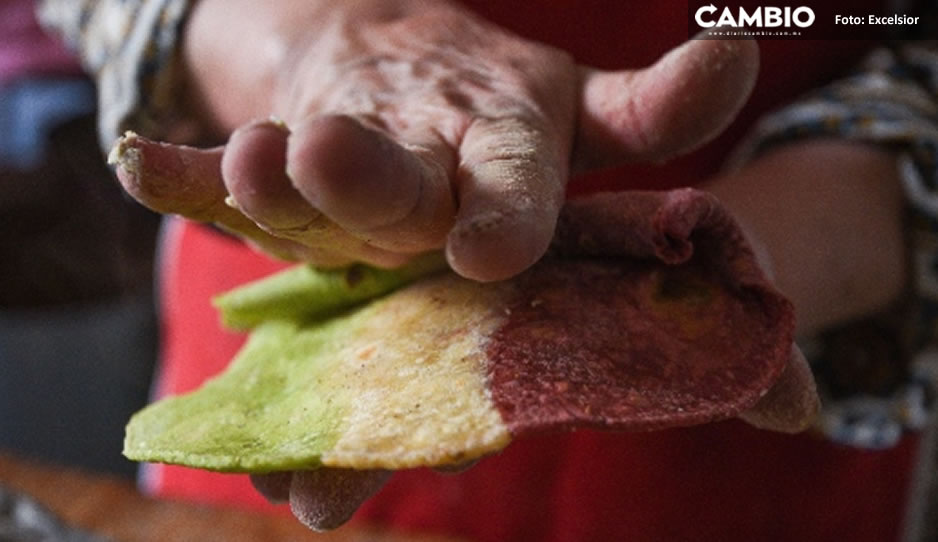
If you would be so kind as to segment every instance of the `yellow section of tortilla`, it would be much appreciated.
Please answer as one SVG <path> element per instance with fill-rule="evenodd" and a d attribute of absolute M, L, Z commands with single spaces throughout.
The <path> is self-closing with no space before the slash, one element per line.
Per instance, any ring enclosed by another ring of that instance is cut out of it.
<path fill-rule="evenodd" d="M 322 463 L 329 466 L 364 468 L 398 468 L 459 463 L 499 450 L 508 444 L 510 436 L 486 389 L 485 339 L 503 321 L 504 313 L 492 309 L 500 305 L 507 287 L 485 286 L 450 275 L 439 279 L 422 281 L 385 299 L 356 337 L 338 357 L 346 361 L 327 377 L 335 386 L 354 384 L 353 406 L 345 411 L 344 430 L 330 451 L 322 453 Z"/>

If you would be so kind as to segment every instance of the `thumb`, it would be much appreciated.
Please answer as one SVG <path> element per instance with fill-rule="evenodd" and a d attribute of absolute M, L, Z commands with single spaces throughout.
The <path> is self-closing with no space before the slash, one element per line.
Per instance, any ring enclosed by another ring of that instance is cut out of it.
<path fill-rule="evenodd" d="M 297 259 L 313 252 L 318 261 L 331 264 L 336 258 L 329 254 L 321 254 L 314 249 L 307 249 L 290 240 L 272 236 L 239 210 L 227 203 L 229 194 L 222 174 L 222 165 L 225 147 L 205 149 L 154 141 L 129 132 L 118 140 L 109 156 L 109 161 L 115 168 L 116 176 L 129 195 L 145 206 L 159 213 L 175 214 L 200 222 L 211 222 L 229 231 L 242 236 L 264 250 L 285 259 Z"/>
<path fill-rule="evenodd" d="M 110 164 L 114 165 L 117 177 L 124 189 L 137 201 L 156 212 L 178 214 L 199 221 L 215 221 L 235 211 L 224 204 L 227 194 L 221 174 L 221 164 L 224 148 L 202 149 L 153 141 L 128 131 L 117 141 L 108 158 Z"/>
<path fill-rule="evenodd" d="M 804 356 L 797 345 L 793 345 L 788 364 L 773 387 L 749 410 L 740 415 L 741 419 L 756 427 L 780 432 L 795 433 L 809 428 L 815 421 L 820 408 L 820 402 L 811 370 Z"/>
<path fill-rule="evenodd" d="M 635 160 L 658 160 L 688 151 L 715 137 L 733 120 L 748 98 L 756 80 L 759 62 L 758 45 L 752 40 L 727 40 L 693 39 L 667 53 L 650 67 L 637 71 L 604 71 L 581 67 L 582 93 L 573 161 L 574 169 L 580 171 Z"/>

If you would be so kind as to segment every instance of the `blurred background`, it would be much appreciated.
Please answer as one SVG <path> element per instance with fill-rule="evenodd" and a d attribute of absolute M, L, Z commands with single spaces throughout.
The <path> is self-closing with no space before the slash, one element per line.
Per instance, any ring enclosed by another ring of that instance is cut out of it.
<path fill-rule="evenodd" d="M 35 20 L 33 0 L 0 0 L 0 451 L 132 478 L 137 467 L 121 457 L 123 427 L 130 415 L 146 403 L 157 346 L 157 330 L 153 296 L 153 258 L 159 218 L 125 197 L 107 165 L 95 128 L 95 88 L 60 42 L 43 32 Z"/>

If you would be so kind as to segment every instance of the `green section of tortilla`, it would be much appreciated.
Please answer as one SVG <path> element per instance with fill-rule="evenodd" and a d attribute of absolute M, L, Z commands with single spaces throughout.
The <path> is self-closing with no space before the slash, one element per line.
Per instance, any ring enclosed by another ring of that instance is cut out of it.
<path fill-rule="evenodd" d="M 327 317 L 348 308 L 392 291 L 417 279 L 446 269 L 446 262 L 440 253 L 420 257 L 397 269 L 381 269 L 359 264 L 336 270 L 322 270 L 306 265 L 299 265 L 225 293 L 215 298 L 213 302 L 220 312 L 223 325 L 233 329 L 250 329 L 267 320 L 280 319 L 306 319 Z"/>
<path fill-rule="evenodd" d="M 497 451 L 511 439 L 485 388 L 484 338 L 503 321 L 503 311 L 490 309 L 508 293 L 506 285 L 484 286 L 449 273 L 422 281 L 334 318 L 307 321 L 275 320 L 258 325 L 243 348 L 224 372 L 189 394 L 168 398 L 150 406 L 133 417 L 127 427 L 124 453 L 129 459 L 177 464 L 213 470 L 240 472 L 266 472 L 312 468 L 322 465 L 349 468 L 400 468 L 457 463 Z"/>
<path fill-rule="evenodd" d="M 401 269 L 390 271 L 358 266 L 339 271 L 319 271 L 301 265 L 218 297 L 225 323 L 239 328 L 252 327 L 248 340 L 224 372 L 189 394 L 162 399 L 134 415 L 126 429 L 124 455 L 133 460 L 177 464 L 218 471 L 255 473 L 315 468 L 323 464 L 357 468 L 394 468 L 447 463 L 491 453 L 507 444 L 508 433 L 486 395 L 477 334 L 468 330 L 485 330 L 491 317 L 487 308 L 499 291 L 443 273 L 373 301 L 378 296 L 442 269 L 446 262 L 439 255 L 420 259 Z M 454 401 L 453 386 L 461 390 Z"/>
<path fill-rule="evenodd" d="M 348 389 L 329 389 L 327 394 L 319 392 L 341 357 L 336 355 L 337 338 L 355 333 L 359 312 L 312 326 L 303 326 L 291 321 L 271 321 L 258 326 L 252 333 L 249 340 L 224 373 L 209 381 L 197 392 L 164 400 L 149 406 L 135 415 L 127 426 L 124 454 L 132 460 L 177 463 L 211 470 L 260 472 L 318 466 L 321 453 L 332 448 L 337 438 L 343 410 L 351 401 Z"/>

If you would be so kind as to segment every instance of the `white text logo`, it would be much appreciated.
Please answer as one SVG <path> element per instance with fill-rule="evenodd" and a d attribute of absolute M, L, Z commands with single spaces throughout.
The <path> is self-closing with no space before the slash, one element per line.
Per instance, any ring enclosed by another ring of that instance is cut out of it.
<path fill-rule="evenodd" d="M 802 28 L 810 27 L 815 20 L 815 14 L 811 8 L 804 6 L 795 8 L 787 7 L 758 7 L 751 13 L 747 12 L 745 8 L 741 7 L 735 12 L 729 7 L 724 7 L 716 19 L 715 15 L 719 10 L 715 5 L 711 4 L 706 6 L 702 6 L 696 11 L 695 20 L 700 27 L 709 28 L 716 26 L 722 27 L 747 28 L 751 27 L 764 28 L 775 28 L 796 26 Z"/>

